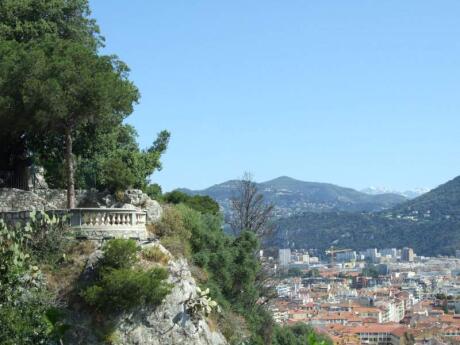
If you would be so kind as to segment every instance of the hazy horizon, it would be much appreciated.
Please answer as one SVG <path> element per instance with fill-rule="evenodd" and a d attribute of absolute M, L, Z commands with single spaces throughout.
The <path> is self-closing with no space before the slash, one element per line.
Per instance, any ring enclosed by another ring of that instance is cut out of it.
<path fill-rule="evenodd" d="M 92 12 L 107 39 L 105 52 L 118 54 L 132 69 L 131 78 L 141 91 L 141 101 L 128 121 L 137 128 L 141 147 L 149 146 L 160 130 L 167 129 L 172 132 L 171 144 L 163 159 L 164 170 L 154 174 L 152 181 L 161 184 L 165 191 L 180 187 L 200 189 L 241 176 L 244 171 L 251 171 L 258 182 L 284 175 L 305 181 L 324 182 L 357 189 L 375 186 L 401 191 L 435 187 L 460 174 L 458 139 L 460 135 L 460 89 L 458 64 L 460 53 L 460 23 L 457 17 L 460 3 L 453 1 L 438 3 L 427 1 L 354 1 L 306 2 L 246 1 L 218 2 L 209 1 L 151 2 L 135 0 L 108 2 L 91 1 Z"/>

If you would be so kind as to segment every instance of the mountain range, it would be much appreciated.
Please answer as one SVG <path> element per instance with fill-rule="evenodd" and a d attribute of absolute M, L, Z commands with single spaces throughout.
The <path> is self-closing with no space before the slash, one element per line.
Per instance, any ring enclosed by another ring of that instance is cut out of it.
<path fill-rule="evenodd" d="M 367 213 L 333 212 L 321 213 L 307 212 L 276 220 L 276 230 L 273 237 L 267 240 L 268 245 L 280 247 L 286 246 L 302 248 L 316 248 L 323 250 L 333 245 L 337 247 L 358 249 L 400 247 L 409 246 L 422 255 L 453 255 L 456 249 L 460 249 L 460 176 L 414 199 L 399 204 L 385 210 Z"/>
<path fill-rule="evenodd" d="M 394 193 L 365 193 L 327 183 L 305 182 L 286 177 L 280 177 L 257 185 L 267 201 L 274 203 L 276 212 L 275 229 L 273 236 L 264 240 L 266 246 L 302 248 L 316 248 L 321 251 L 333 245 L 342 248 L 364 249 L 376 247 L 381 248 L 410 246 L 420 255 L 453 255 L 456 249 L 460 249 L 460 176 L 413 199 Z M 230 199 L 238 187 L 238 180 L 232 180 L 199 191 L 181 190 L 190 194 L 208 195 L 218 201 L 224 212 L 228 214 Z"/>
<path fill-rule="evenodd" d="M 263 194 L 266 201 L 275 204 L 275 215 L 281 218 L 301 214 L 305 212 L 328 212 L 332 211 L 355 212 L 372 212 L 384 210 L 407 200 L 407 198 L 401 195 L 393 193 L 386 193 L 373 195 L 361 192 L 356 190 L 327 183 L 307 182 L 294 179 L 286 176 L 282 176 L 266 182 L 257 183 L 258 190 Z M 236 193 L 239 184 L 239 180 L 232 180 L 201 190 L 180 189 L 181 191 L 191 195 L 208 195 L 214 199 L 219 203 L 225 214 L 229 214 L 230 202 L 232 196 Z"/>

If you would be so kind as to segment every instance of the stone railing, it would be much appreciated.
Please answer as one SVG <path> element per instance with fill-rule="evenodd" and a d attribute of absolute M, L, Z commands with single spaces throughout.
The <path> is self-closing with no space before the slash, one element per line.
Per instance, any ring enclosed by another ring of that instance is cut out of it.
<path fill-rule="evenodd" d="M 63 216 L 67 215 L 69 224 L 77 238 L 96 239 L 119 238 L 147 239 L 146 220 L 146 212 L 135 210 L 115 208 L 77 208 L 68 210 L 46 210 L 49 215 Z M 16 223 L 29 221 L 31 211 L 18 211 L 16 212 L 0 212 L 0 219 L 2 219 L 7 223 Z"/>
<path fill-rule="evenodd" d="M 69 210 L 70 216 L 69 222 L 77 237 L 83 237 L 91 239 L 119 237 L 128 238 L 134 238 L 145 239 L 147 235 L 146 226 L 146 213 L 141 211 L 125 209 L 109 208 L 80 208 Z"/>

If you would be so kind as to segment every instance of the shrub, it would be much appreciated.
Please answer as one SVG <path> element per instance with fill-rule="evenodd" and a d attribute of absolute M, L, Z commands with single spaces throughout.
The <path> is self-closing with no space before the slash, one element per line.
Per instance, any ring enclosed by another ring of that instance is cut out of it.
<path fill-rule="evenodd" d="M 184 221 L 183 212 L 184 214 L 184 208 L 179 206 L 165 208 L 161 220 L 156 228 L 157 235 L 161 237 L 166 236 L 178 236 L 182 237 L 186 240 L 190 239 L 191 234 Z"/>
<path fill-rule="evenodd" d="M 144 190 L 145 193 L 152 199 L 156 200 L 160 200 L 162 196 L 162 191 L 161 186 L 155 183 L 156 184 L 149 184 Z"/>
<path fill-rule="evenodd" d="M 142 257 L 146 260 L 159 263 L 162 264 L 167 264 L 169 261 L 169 256 L 165 253 L 157 246 L 151 246 L 144 249 L 143 249 L 142 253 Z"/>
<path fill-rule="evenodd" d="M 135 240 L 129 239 L 130 240 L 122 239 L 112 239 L 107 242 L 103 247 L 104 256 L 100 264 L 106 269 L 112 268 L 113 269 L 128 268 L 133 266 L 138 260 L 137 255 L 140 249 L 137 244 Z"/>
<path fill-rule="evenodd" d="M 178 236 L 166 236 L 161 239 L 161 244 L 173 255 L 177 257 L 190 257 L 190 245 L 187 240 L 182 237 Z"/>
<path fill-rule="evenodd" d="M 163 299 L 170 291 L 172 286 L 164 281 L 168 278 L 168 272 L 162 268 L 153 268 L 146 271 L 139 269 L 120 268 L 104 271 L 99 282 L 87 288 L 82 295 L 86 302 L 90 305 L 101 311 L 125 311 L 141 305 L 155 305 L 160 304 Z"/>
<path fill-rule="evenodd" d="M 314 330 L 309 326 L 305 324 L 298 323 L 292 326 L 286 326 L 284 327 L 276 326 L 274 330 L 273 345 L 283 345 L 287 344 L 292 345 L 328 345 L 333 343 L 325 336 L 316 334 Z"/>
<path fill-rule="evenodd" d="M 12 345 L 21 344 L 26 345 L 45 344 L 48 339 L 48 336 L 51 330 L 45 315 L 48 306 L 47 301 L 36 293 L 32 293 L 26 298 L 14 303 L 11 302 L 3 303 L 0 309 L 0 345 Z"/>
<path fill-rule="evenodd" d="M 220 210 L 218 203 L 215 200 L 208 196 L 204 196 L 198 195 L 191 196 L 180 191 L 177 190 L 164 194 L 162 198 L 164 202 L 176 205 L 179 204 L 183 204 L 197 211 L 205 214 L 208 213 L 214 215 L 218 215 Z"/>
<path fill-rule="evenodd" d="M 69 229 L 66 216 L 59 216 L 53 215 L 51 216 L 44 212 L 39 211 L 37 212 L 32 212 L 30 216 L 30 220 L 25 226 L 24 231 L 31 234 L 27 237 L 26 245 L 27 249 L 36 261 L 54 264 L 57 260 L 61 258 L 69 244 Z"/>
<path fill-rule="evenodd" d="M 25 251 L 26 245 L 31 236 L 30 228 L 8 227 L 0 219 L 0 340 L 0 345 L 10 345 L 21 344 L 28 345 L 46 343 L 49 334 L 52 330 L 46 318 L 46 311 L 53 304 L 50 296 L 46 293 L 41 273 L 38 267 L 31 265 L 31 258 Z"/>
<path fill-rule="evenodd" d="M 80 294 L 88 304 L 101 311 L 117 312 L 131 309 L 138 306 L 148 304 L 152 305 L 159 304 L 166 295 L 170 292 L 171 286 L 165 282 L 168 276 L 168 272 L 163 268 L 153 268 L 145 270 L 139 267 L 134 267 L 139 260 L 138 254 L 140 249 L 134 240 L 119 239 L 115 239 L 107 242 L 103 247 L 104 256 L 100 263 L 98 279 L 94 283 L 83 290 Z"/>
<path fill-rule="evenodd" d="M 249 332 L 247 328 L 246 322 L 243 316 L 234 312 L 230 310 L 225 310 L 220 316 L 218 321 L 220 330 L 229 343 L 230 344 L 241 344 L 241 340 L 249 338 Z"/>

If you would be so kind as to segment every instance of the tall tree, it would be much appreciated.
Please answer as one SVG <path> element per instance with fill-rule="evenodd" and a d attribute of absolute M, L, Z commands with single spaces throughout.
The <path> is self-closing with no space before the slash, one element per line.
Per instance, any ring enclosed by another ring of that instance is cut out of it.
<path fill-rule="evenodd" d="M 103 40 L 96 22 L 90 18 L 90 10 L 87 0 L 1 0 L 0 5 L 0 92 L 0 121 L 2 125 L 0 129 L 1 146 L 0 155 L 0 170 L 14 170 L 17 177 L 22 181 L 21 188 L 27 188 L 28 176 L 28 166 L 31 161 L 29 144 L 31 131 L 35 129 L 29 113 L 22 106 L 22 101 L 25 96 L 22 92 L 21 85 L 27 75 L 28 68 L 23 68 L 22 73 L 18 73 L 16 66 L 21 65 L 14 61 L 22 61 L 34 54 L 26 53 L 22 44 L 28 44 L 51 38 L 68 40 L 79 43 L 92 50 L 96 51 L 98 47 L 102 46 Z M 7 78 L 14 75 L 12 79 Z"/>
<path fill-rule="evenodd" d="M 231 199 L 231 214 L 229 223 L 235 235 L 236 235 L 243 231 L 249 231 L 254 232 L 259 237 L 269 233 L 271 231 L 270 224 L 274 206 L 264 201 L 263 195 L 259 192 L 256 184 L 253 180 L 251 174 L 246 172 L 238 183 L 238 187 L 236 193 Z"/>
<path fill-rule="evenodd" d="M 37 58 L 33 61 L 29 61 L 30 67 L 30 72 L 22 85 L 23 106 L 30 113 L 33 124 L 43 131 L 34 133 L 40 140 L 45 132 L 61 139 L 64 144 L 67 187 L 68 208 L 75 208 L 75 190 L 74 180 L 75 162 L 73 154 L 73 145 L 74 139 L 85 126 L 119 126 L 125 117 L 132 112 L 134 103 L 138 101 L 139 95 L 138 90 L 128 78 L 129 68 L 114 56 L 100 56 L 94 51 L 79 43 L 57 39 L 51 39 L 29 46 Z"/>

